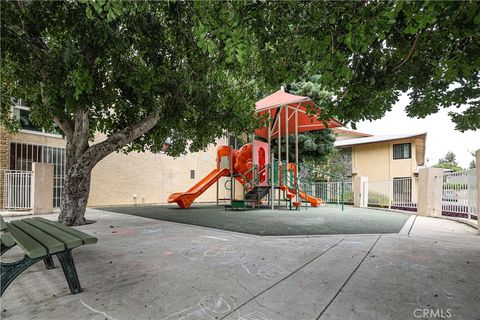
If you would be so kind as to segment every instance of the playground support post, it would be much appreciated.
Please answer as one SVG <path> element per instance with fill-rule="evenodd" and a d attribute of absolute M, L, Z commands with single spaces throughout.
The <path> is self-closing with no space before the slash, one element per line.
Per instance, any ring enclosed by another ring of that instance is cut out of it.
<path fill-rule="evenodd" d="M 285 141 L 286 155 L 285 159 L 286 165 L 286 169 L 285 173 L 287 178 L 288 169 L 289 157 L 289 145 L 288 147 L 289 139 L 289 135 L 288 137 L 289 131 L 288 125 L 289 121 L 289 107 L 287 104 L 285 107 L 285 137 L 286 137 Z"/>
<path fill-rule="evenodd" d="M 278 167 L 280 171 L 281 169 L 281 120 L 281 111 L 282 106 L 281 105 L 278 115 L 278 122 L 277 120 L 278 126 L 277 132 L 278 138 L 277 144 L 278 146 Z M 281 202 L 281 191 L 279 187 L 278 192 L 278 206 L 280 206 Z"/>
<path fill-rule="evenodd" d="M 231 183 L 230 190 L 230 201 L 232 205 L 233 201 L 233 200 L 235 196 L 235 185 L 234 187 L 235 182 L 233 178 L 234 178 L 234 171 L 233 162 L 234 148 L 230 147 L 230 158 L 229 162 L 230 174 L 230 179 Z M 236 149 L 236 136 L 234 142 L 234 146 Z"/>
<path fill-rule="evenodd" d="M 268 175 L 270 183 L 269 202 L 269 206 L 271 206 L 271 209 L 274 210 L 274 180 L 273 171 L 274 173 L 273 162 L 273 153 L 270 152 L 271 144 L 272 123 L 271 122 L 271 110 L 269 107 L 268 112 L 268 136 L 269 156 L 270 172 L 268 172 Z"/>
<path fill-rule="evenodd" d="M 299 185 L 298 187 L 299 181 L 299 173 L 298 144 L 298 108 L 296 108 L 295 111 L 295 154 L 296 174 L 296 201 L 299 202 Z M 300 103 L 299 106 L 300 108 Z"/>

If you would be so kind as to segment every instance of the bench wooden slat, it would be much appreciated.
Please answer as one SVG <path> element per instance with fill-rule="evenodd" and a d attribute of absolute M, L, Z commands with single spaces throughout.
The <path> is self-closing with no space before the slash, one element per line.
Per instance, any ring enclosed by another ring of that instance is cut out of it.
<path fill-rule="evenodd" d="M 17 245 L 23 250 L 26 255 L 33 259 L 43 257 L 47 255 L 47 251 L 45 247 L 27 234 L 23 231 L 15 226 L 11 224 L 7 224 L 6 227 L 8 232 L 10 232 L 13 237 L 16 241 Z"/>
<path fill-rule="evenodd" d="M 52 237 L 57 239 L 64 244 L 67 249 L 71 249 L 82 245 L 83 244 L 82 240 L 76 237 L 69 233 L 63 231 L 49 224 L 34 218 L 30 218 L 28 219 L 23 219 L 24 222 L 39 229 Z"/>
<path fill-rule="evenodd" d="M 2 216 L 0 214 L 0 231 L 2 231 L 6 230 L 6 225 L 4 221 Z"/>
<path fill-rule="evenodd" d="M 42 230 L 30 224 L 26 223 L 27 219 L 22 220 L 16 220 L 9 223 L 20 229 L 40 243 L 48 250 L 48 254 L 52 254 L 66 250 L 65 249 L 65 244 L 61 241 L 58 240 Z"/>
<path fill-rule="evenodd" d="M 38 220 L 48 224 L 54 227 L 72 235 L 82 240 L 83 244 L 92 244 L 97 242 L 97 238 L 80 231 L 73 228 L 68 227 L 62 224 L 57 223 L 40 217 L 36 217 L 31 220 Z"/>
<path fill-rule="evenodd" d="M 1 244 L 7 247 L 11 247 L 15 245 L 15 241 L 11 234 L 7 232 L 6 225 L 6 224 L 4 221 L 2 216 L 0 216 L 0 244 Z"/>
<path fill-rule="evenodd" d="M 0 243 L 1 243 L 7 247 L 11 247 L 15 245 L 15 240 L 10 233 L 5 231 L 6 232 L 2 232 L 0 236 Z"/>

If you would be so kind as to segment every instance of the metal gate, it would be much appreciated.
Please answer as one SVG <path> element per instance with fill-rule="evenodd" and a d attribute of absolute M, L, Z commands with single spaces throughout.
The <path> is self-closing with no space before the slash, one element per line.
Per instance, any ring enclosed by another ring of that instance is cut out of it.
<path fill-rule="evenodd" d="M 4 175 L 4 208 L 10 210 L 27 210 L 32 209 L 32 171 L 10 170 L 5 170 Z"/>
<path fill-rule="evenodd" d="M 368 206 L 410 211 L 417 211 L 417 202 L 418 192 L 417 185 L 419 180 L 415 177 L 398 177 L 391 180 L 371 181 L 364 182 L 365 200 Z"/>
<path fill-rule="evenodd" d="M 441 202 L 442 210 L 442 215 L 473 219 L 478 219 L 477 196 L 477 190 L 476 169 L 472 169 L 461 172 L 446 173 L 442 176 L 441 176 L 436 179 L 442 179 L 442 198 Z"/>
<path fill-rule="evenodd" d="M 53 147 L 44 145 L 28 144 L 17 142 L 10 142 L 10 169 L 17 171 L 19 170 L 26 171 L 32 170 L 32 163 L 37 162 L 48 163 L 52 163 L 54 166 L 53 193 L 53 207 L 56 208 L 60 207 L 61 197 L 64 184 L 65 168 L 65 148 Z"/>
<path fill-rule="evenodd" d="M 340 204 L 342 200 L 342 182 L 336 181 L 332 181 L 330 182 L 315 182 L 313 185 L 315 191 L 309 191 L 316 196 L 314 197 L 320 198 L 326 203 L 333 203 Z M 353 184 L 350 180 L 343 183 L 344 202 L 347 204 L 353 204 Z"/>

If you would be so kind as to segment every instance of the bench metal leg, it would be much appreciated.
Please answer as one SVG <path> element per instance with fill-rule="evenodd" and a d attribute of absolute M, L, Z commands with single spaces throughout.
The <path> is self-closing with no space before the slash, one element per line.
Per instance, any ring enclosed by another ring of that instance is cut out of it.
<path fill-rule="evenodd" d="M 43 259 L 45 266 L 47 270 L 52 269 L 56 268 L 55 267 L 54 260 L 53 262 L 53 258 L 52 256 L 48 256 Z"/>
<path fill-rule="evenodd" d="M 0 284 L 1 290 L 0 297 L 12 281 L 20 274 L 28 268 L 37 262 L 41 260 L 41 258 L 36 259 L 32 259 L 28 256 L 24 256 L 24 258 L 16 262 L 12 263 L 0 263 Z"/>
<path fill-rule="evenodd" d="M 51 269 L 55 268 L 55 265 L 52 256 L 48 256 L 43 259 L 45 264 L 46 269 Z M 6 252 L 14 246 L 12 246 L 8 247 L 3 244 L 0 244 L 0 255 L 2 255 Z"/>
<path fill-rule="evenodd" d="M 82 291 L 74 263 L 73 257 L 70 249 L 56 254 L 60 262 L 67 281 L 72 294 L 80 293 Z"/>
<path fill-rule="evenodd" d="M 1 245 L 0 243 L 0 255 L 4 255 L 2 254 L 4 253 L 10 249 L 11 247 L 6 246 L 2 243 Z"/>

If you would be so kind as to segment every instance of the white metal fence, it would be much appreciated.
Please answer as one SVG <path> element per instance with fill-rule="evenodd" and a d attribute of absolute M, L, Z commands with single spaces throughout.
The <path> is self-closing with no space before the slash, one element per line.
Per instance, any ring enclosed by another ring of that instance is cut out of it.
<path fill-rule="evenodd" d="M 5 170 L 4 175 L 4 209 L 13 210 L 27 210 L 32 208 L 32 171 L 10 170 Z"/>
<path fill-rule="evenodd" d="M 473 169 L 461 172 L 445 173 L 442 178 L 442 199 L 441 203 L 442 207 L 442 215 L 459 217 L 471 219 L 478 219 L 477 196 L 477 190 L 476 169 Z"/>
<path fill-rule="evenodd" d="M 315 197 L 320 198 L 326 203 L 335 203 L 340 204 L 342 199 L 341 197 L 342 189 L 342 182 L 316 182 L 314 185 L 314 191 Z M 344 202 L 348 204 L 353 204 L 353 183 L 349 181 L 344 182 Z"/>
<path fill-rule="evenodd" d="M 55 208 L 60 207 L 61 197 L 64 184 L 65 168 L 65 149 L 43 145 L 20 143 L 22 142 L 10 142 L 10 169 L 27 171 L 32 170 L 32 165 L 34 162 L 51 163 L 54 165 L 53 194 L 53 207 Z"/>
<path fill-rule="evenodd" d="M 395 178 L 391 180 L 373 181 L 369 181 L 365 182 L 364 188 L 366 195 L 365 200 L 368 206 L 411 211 L 417 211 L 417 202 L 418 192 L 417 188 L 418 178 L 406 177 L 404 178 Z"/>

